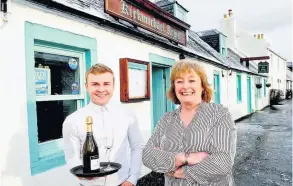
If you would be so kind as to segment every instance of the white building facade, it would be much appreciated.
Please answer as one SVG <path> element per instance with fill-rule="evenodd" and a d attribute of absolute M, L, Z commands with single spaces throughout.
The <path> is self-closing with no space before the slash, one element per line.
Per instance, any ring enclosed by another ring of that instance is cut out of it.
<path fill-rule="evenodd" d="M 155 72 L 161 72 L 168 77 L 170 71 L 171 67 L 179 57 L 179 52 L 185 51 L 186 57 L 192 59 L 196 57 L 208 72 L 209 81 L 213 87 L 213 77 L 218 78 L 219 84 L 218 91 L 221 103 L 228 107 L 228 93 L 227 80 L 228 68 L 224 66 L 216 59 L 199 53 L 188 47 L 170 47 L 169 49 L 119 30 L 88 20 L 59 11 L 54 8 L 50 9 L 40 5 L 21 0 L 9 2 L 7 18 L 1 15 L 0 44 L 0 56 L 1 66 L 0 70 L 1 88 L 2 105 L 5 105 L 5 114 L 1 115 L 0 123 L 6 124 L 0 127 L 0 143 L 1 149 L 0 160 L 1 186 L 52 186 L 77 185 L 78 181 L 69 171 L 65 164 L 61 130 L 63 126 L 55 125 L 67 115 L 86 104 L 89 100 L 84 87 L 84 74 L 87 68 L 96 63 L 104 63 L 114 70 L 115 78 L 115 89 L 113 101 L 122 104 L 136 112 L 140 129 L 146 142 L 153 130 L 159 117 L 155 115 L 159 108 L 155 100 L 164 100 L 168 86 L 163 90 L 155 90 L 151 83 L 162 81 Z M 121 102 L 120 60 L 125 58 L 143 61 L 150 64 L 150 97 L 129 103 Z M 167 99 L 164 105 L 168 109 L 163 112 L 170 111 L 175 108 Z M 168 78 L 162 82 L 168 85 Z M 44 83 L 46 78 L 50 79 Z"/>

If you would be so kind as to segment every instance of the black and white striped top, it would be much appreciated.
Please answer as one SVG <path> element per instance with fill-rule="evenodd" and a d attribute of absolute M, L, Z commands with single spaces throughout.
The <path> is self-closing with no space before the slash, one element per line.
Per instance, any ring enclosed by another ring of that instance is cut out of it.
<path fill-rule="evenodd" d="M 172 112 L 165 114 L 160 120 L 155 130 L 143 151 L 143 164 L 156 172 L 167 173 L 175 170 L 175 155 L 181 152 L 208 152 L 209 154 L 208 158 L 197 164 L 192 166 L 184 166 L 183 169 L 185 177 L 184 179 L 178 179 L 169 177 L 165 173 L 165 186 L 234 186 L 234 181 L 232 171 L 236 149 L 237 133 L 235 125 L 227 108 L 217 104 L 202 102 L 199 106 L 197 111 L 189 126 L 185 128 L 179 116 L 181 107 Z"/>

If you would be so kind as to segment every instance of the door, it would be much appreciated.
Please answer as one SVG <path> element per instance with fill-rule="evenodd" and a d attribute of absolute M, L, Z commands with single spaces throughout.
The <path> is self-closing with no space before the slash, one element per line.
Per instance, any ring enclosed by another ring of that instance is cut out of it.
<path fill-rule="evenodd" d="M 247 99 L 248 113 L 252 113 L 252 106 L 251 91 L 251 79 L 248 75 L 247 80 Z"/>
<path fill-rule="evenodd" d="M 166 96 L 167 91 L 166 72 L 167 71 L 165 67 L 152 66 L 152 95 L 153 99 L 152 103 L 153 109 L 153 129 L 155 128 L 159 120 L 167 111 L 167 94 Z"/>
<path fill-rule="evenodd" d="M 213 80 L 214 88 L 213 86 L 214 90 L 214 102 L 218 104 L 220 104 L 220 75 L 218 74 L 214 74 Z"/>

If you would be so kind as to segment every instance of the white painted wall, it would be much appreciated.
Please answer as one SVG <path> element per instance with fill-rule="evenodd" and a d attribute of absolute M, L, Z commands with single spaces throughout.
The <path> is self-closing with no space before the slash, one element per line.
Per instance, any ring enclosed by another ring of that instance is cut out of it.
<path fill-rule="evenodd" d="M 149 61 L 149 52 L 167 57 L 177 59 L 178 54 L 142 42 L 138 40 L 134 40 L 122 35 L 106 30 L 101 29 L 89 24 L 86 24 L 80 21 L 68 19 L 49 12 L 45 12 L 13 3 L 12 8 L 13 11 L 7 24 L 2 26 L 0 30 L 1 71 L 0 75 L 1 83 L 1 98 L 4 98 L 1 103 L 7 114 L 1 114 L 0 123 L 5 124 L 1 126 L 0 144 L 1 148 L 0 159 L 0 168 L 3 186 L 52 186 L 77 185 L 77 180 L 69 172 L 66 166 L 61 167 L 33 176 L 30 175 L 30 163 L 28 137 L 28 130 L 26 102 L 25 57 L 25 38 L 24 25 L 25 21 L 36 23 L 90 37 L 97 39 L 97 54 L 99 63 L 104 63 L 113 69 L 116 79 L 116 85 L 113 99 L 120 103 L 119 62 L 119 58 L 126 57 Z M 150 101 L 144 101 L 146 102 L 127 104 L 125 106 L 133 108 L 137 115 L 140 129 L 146 141 L 150 135 L 151 125 Z"/>
<path fill-rule="evenodd" d="M 227 36 L 227 48 L 233 48 L 231 49 L 237 48 L 236 37 L 237 28 L 236 25 L 236 21 L 234 17 L 233 16 L 229 16 L 226 18 L 222 18 L 220 21 L 220 32 Z"/>
<path fill-rule="evenodd" d="M 73 186 L 77 184 L 77 180 L 69 172 L 66 166 L 61 167 L 33 176 L 30 175 L 30 163 L 28 139 L 28 130 L 26 102 L 26 79 L 25 62 L 24 23 L 27 21 L 94 38 L 96 38 L 98 47 L 97 52 L 98 60 L 97 62 L 106 64 L 113 69 L 116 78 L 114 95 L 112 99 L 117 102 L 120 102 L 119 65 L 119 58 L 126 57 L 149 61 L 149 53 L 153 53 L 178 60 L 178 54 L 128 37 L 119 33 L 104 29 L 83 21 L 59 15 L 60 13 L 53 13 L 48 10 L 40 10 L 13 3 L 11 7 L 12 11 L 7 24 L 0 26 L 0 66 L 0 95 L 2 99 L 1 104 L 6 113 L 1 115 L 0 119 L 0 123 L 3 124 L 0 130 L 0 145 L 1 149 L 0 158 L 0 170 L 2 179 L 1 186 L 49 186 L 54 185 L 58 186 L 71 185 Z M 228 76 L 228 71 L 224 71 L 224 77 L 220 76 L 221 84 L 221 102 L 224 106 L 229 107 L 233 118 L 237 119 L 247 114 L 246 79 L 246 74 L 242 73 L 242 103 L 237 105 L 236 90 L 236 74 L 234 71 L 232 76 Z M 123 104 L 135 111 L 137 115 L 139 123 L 139 127 L 146 142 L 151 133 L 151 109 L 150 100 L 138 103 Z M 222 69 L 205 63 L 200 63 L 206 70 L 208 76 L 211 81 L 211 87 L 213 87 L 213 74 L 215 70 L 221 73 Z"/>
<path fill-rule="evenodd" d="M 268 49 L 268 54 L 270 57 L 269 63 L 271 64 L 269 75 L 272 85 L 270 88 L 283 90 L 285 95 L 286 83 L 287 63 L 286 65 L 287 61 L 282 58 L 281 58 L 273 52 L 269 50 Z M 281 80 L 281 82 L 279 81 L 278 83 L 278 80 Z"/>
<path fill-rule="evenodd" d="M 237 72 L 233 71 L 231 77 L 230 75 L 228 80 L 229 88 L 229 92 L 228 96 L 229 108 L 231 113 L 234 120 L 242 117 L 248 114 L 247 101 L 247 74 L 245 73 L 241 73 L 242 92 L 242 102 L 237 103 Z"/>
<path fill-rule="evenodd" d="M 30 175 L 30 163 L 28 137 L 27 108 L 26 94 L 25 45 L 25 34 L 24 29 L 25 21 L 39 24 L 89 37 L 96 38 L 97 42 L 97 50 L 98 62 L 107 64 L 114 72 L 116 78 L 114 95 L 112 99 L 117 102 L 120 102 L 119 65 L 119 58 L 127 57 L 147 61 L 149 61 L 149 53 L 153 53 L 178 60 L 178 54 L 128 37 L 119 33 L 97 27 L 79 20 L 58 15 L 60 13 L 53 13 L 47 10 L 41 10 L 14 3 L 12 5 L 12 11 L 7 24 L 1 26 L 0 31 L 0 48 L 1 54 L 0 59 L 1 65 L 0 72 L 0 95 L 2 99 L 1 105 L 3 105 L 6 113 L 1 115 L 0 122 L 2 124 L 0 138 L 1 153 L 0 154 L 0 168 L 3 186 L 50 186 L 54 185 L 59 186 L 69 185 L 73 186 L 77 184 L 77 179 L 70 174 L 66 166 L 59 167 L 34 176 Z M 151 133 L 151 108 L 150 101 L 143 101 L 145 102 L 125 104 L 125 106 L 133 109 L 137 115 L 140 129 L 146 142 Z M 224 82 L 226 81 L 227 75 L 221 79 L 221 100 L 223 105 L 227 106 L 227 86 Z M 207 64 L 202 64 L 210 73 L 214 70 L 222 71 L 220 69 Z"/>
<path fill-rule="evenodd" d="M 267 49 L 269 45 L 268 44 L 265 39 L 258 39 L 247 33 L 242 31 L 237 33 L 237 48 L 244 53 L 250 56 L 247 57 L 253 57 L 266 56 L 267 54 Z"/>

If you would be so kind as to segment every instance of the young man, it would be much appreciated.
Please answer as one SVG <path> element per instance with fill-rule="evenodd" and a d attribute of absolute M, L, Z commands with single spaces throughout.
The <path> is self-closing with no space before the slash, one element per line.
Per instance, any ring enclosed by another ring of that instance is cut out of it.
<path fill-rule="evenodd" d="M 136 118 L 134 115 L 117 105 L 113 104 L 110 100 L 113 94 L 114 88 L 114 75 L 111 69 L 105 65 L 101 64 L 96 64 L 90 68 L 86 74 L 86 88 L 90 96 L 90 103 L 84 107 L 74 112 L 66 118 L 63 124 L 64 149 L 66 161 L 70 168 L 82 164 L 82 149 L 86 136 L 86 116 L 92 116 L 93 120 L 92 128 L 94 137 L 99 144 L 100 161 L 107 162 L 107 158 L 105 156 L 105 149 L 102 142 L 100 140 L 104 134 L 107 127 L 113 128 L 114 137 L 114 141 L 112 149 L 110 153 L 110 161 L 119 163 L 123 166 L 116 174 L 101 178 L 88 179 L 80 178 L 80 185 L 85 186 L 90 185 L 88 186 L 104 185 L 105 182 L 107 186 L 135 186 L 139 177 L 142 164 L 142 154 L 143 144 L 141 135 L 138 126 Z M 131 153 L 131 159 L 129 160 L 130 151 Z"/>

